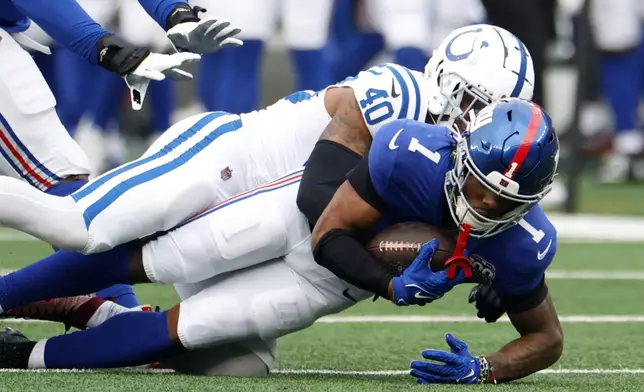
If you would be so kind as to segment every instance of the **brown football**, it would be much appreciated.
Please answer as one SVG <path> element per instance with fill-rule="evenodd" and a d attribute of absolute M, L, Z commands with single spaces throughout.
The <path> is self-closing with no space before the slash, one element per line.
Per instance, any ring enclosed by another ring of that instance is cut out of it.
<path fill-rule="evenodd" d="M 413 262 L 423 244 L 435 238 L 439 240 L 439 248 L 432 258 L 429 266 L 435 271 L 443 270 L 446 260 L 453 254 L 457 232 L 449 232 L 443 229 L 419 222 L 403 222 L 389 227 L 377 234 L 368 244 L 367 248 L 381 264 L 389 270 L 392 276 L 399 276 L 409 264 Z"/>

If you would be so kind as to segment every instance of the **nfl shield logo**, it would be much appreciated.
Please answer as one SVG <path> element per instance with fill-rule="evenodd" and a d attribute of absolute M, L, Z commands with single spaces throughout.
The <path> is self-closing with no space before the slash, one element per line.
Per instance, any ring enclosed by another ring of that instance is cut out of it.
<path fill-rule="evenodd" d="M 220 173 L 221 173 L 221 178 L 224 182 L 225 181 L 229 180 L 232 176 L 232 171 L 229 167 L 225 167 Z"/>

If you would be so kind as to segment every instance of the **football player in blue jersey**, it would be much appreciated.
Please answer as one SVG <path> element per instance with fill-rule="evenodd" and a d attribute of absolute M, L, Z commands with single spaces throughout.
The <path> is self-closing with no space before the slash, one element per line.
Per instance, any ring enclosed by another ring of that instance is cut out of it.
<path fill-rule="evenodd" d="M 445 364 L 417 361 L 412 362 L 412 373 L 422 383 L 460 382 L 471 383 L 505 381 L 523 377 L 553 364 L 561 356 L 563 337 L 558 318 L 544 281 L 544 272 L 553 259 L 557 246 L 555 229 L 537 203 L 550 191 L 558 164 L 559 144 L 549 116 L 535 104 L 509 99 L 481 110 L 465 136 L 454 140 L 449 130 L 442 128 L 427 129 L 406 121 L 388 128 L 376 136 L 369 152 L 349 174 L 317 221 L 312 236 L 316 261 L 350 283 L 389 299 L 401 306 L 431 302 L 443 294 L 447 286 L 424 264 L 424 272 L 392 279 L 364 248 L 356 234 L 381 222 L 420 221 L 441 227 L 459 229 L 459 242 L 467 241 L 463 253 L 470 256 L 474 270 L 484 271 L 521 336 L 497 352 L 477 357 L 470 355 L 466 344 L 450 335 L 445 336 L 451 352 L 425 350 L 423 357 Z M 434 242 L 424 245 L 435 248 Z"/>
<path fill-rule="evenodd" d="M 0 281 L 0 305 L 10 309 L 27 301 L 81 294 L 118 282 L 148 282 L 179 283 L 205 279 L 195 294 L 164 313 L 128 312 L 112 317 L 85 312 L 88 330 L 33 342 L 13 330 L 0 334 L 0 366 L 25 368 L 110 367 L 137 365 L 210 346 L 223 349 L 226 344 L 253 341 L 265 342 L 307 327 L 320 317 L 346 309 L 374 293 L 400 306 L 423 305 L 438 299 L 467 276 L 467 270 L 433 272 L 427 264 L 438 244 L 435 239 L 424 246 L 415 261 L 398 277 L 391 277 L 365 249 L 356 236 L 375 227 L 413 219 L 459 232 L 462 256 L 471 259 L 471 267 L 487 278 L 504 303 L 520 337 L 493 354 L 473 357 L 464 343 L 447 334 L 450 352 L 426 350 L 423 357 L 444 362 L 444 367 L 422 361 L 412 362 L 412 374 L 422 382 L 486 383 L 520 378 L 552 365 L 559 358 L 562 348 L 562 331 L 543 276 L 556 251 L 556 231 L 537 204 L 550 189 L 557 167 L 559 143 L 548 115 L 541 108 L 526 101 L 511 98 L 483 110 L 465 135 L 460 136 L 446 128 L 408 120 L 396 120 L 382 127 L 367 154 L 339 188 L 311 231 L 308 220 L 298 211 L 295 201 L 303 169 L 222 204 L 185 225 L 143 244 L 135 243 L 118 247 L 119 260 L 99 254 L 85 255 L 70 252 L 47 258 Z M 240 234 L 224 248 L 219 232 L 247 234 L 254 227 L 266 227 L 263 239 Z M 67 276 L 64 286 L 51 276 L 61 276 L 62 269 Z M 271 205 L 276 214 L 255 213 L 266 209 Z M 122 313 L 112 305 L 109 312 Z"/>

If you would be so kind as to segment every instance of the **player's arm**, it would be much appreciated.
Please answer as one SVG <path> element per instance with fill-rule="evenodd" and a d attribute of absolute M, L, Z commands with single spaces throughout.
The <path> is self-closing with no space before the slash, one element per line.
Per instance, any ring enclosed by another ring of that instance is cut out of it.
<path fill-rule="evenodd" d="M 445 335 L 450 351 L 436 350 L 424 350 L 422 354 L 427 361 L 411 361 L 411 375 L 418 378 L 420 383 L 480 383 L 505 382 L 525 377 L 552 365 L 560 358 L 563 348 L 563 332 L 553 303 L 549 295 L 542 275 L 539 285 L 526 294 L 500 296 L 507 306 L 508 315 L 520 337 L 508 343 L 496 352 L 478 357 L 471 355 L 466 344 L 450 334 Z"/>
<path fill-rule="evenodd" d="M 312 246 L 316 262 L 328 269 L 342 279 L 364 290 L 369 291 L 388 299 L 393 299 L 391 279 L 386 269 L 381 266 L 366 249 L 360 239 L 360 232 L 375 226 L 382 216 L 381 212 L 362 198 L 349 181 L 345 181 L 339 188 L 317 222 L 312 233 Z"/>
<path fill-rule="evenodd" d="M 563 348 L 563 331 L 555 308 L 549 293 L 538 306 L 526 311 L 508 311 L 508 315 L 512 323 L 521 336 L 507 344 L 497 352 L 485 356 L 493 366 L 494 375 L 499 382 L 508 381 L 524 377 L 551 366 L 560 358 Z"/>
<path fill-rule="evenodd" d="M 324 210 L 331 200 L 336 191 L 345 180 L 347 173 L 357 165 L 369 149 L 372 139 L 364 120 L 362 113 L 351 88 L 332 88 L 325 94 L 325 105 L 330 114 L 332 119 L 323 132 L 307 162 L 298 193 L 297 202 L 299 208 L 313 226 Z"/>
<path fill-rule="evenodd" d="M 412 128 L 408 133 L 413 134 L 415 125 L 402 121 L 396 121 L 384 126 L 375 137 L 370 150 L 358 164 L 347 176 L 347 180 L 341 185 L 319 217 L 312 231 L 312 244 L 315 261 L 342 279 L 362 289 L 394 301 L 396 305 L 403 306 L 414 304 L 420 305 L 434 301 L 459 283 L 459 279 L 448 281 L 446 271 L 433 272 L 429 266 L 429 261 L 437 246 L 436 241 L 425 244 L 412 264 L 399 276 L 391 278 L 388 271 L 365 249 L 365 233 L 379 222 L 385 212 L 389 213 L 396 209 L 387 200 L 399 199 L 400 194 L 388 188 L 400 189 L 398 184 L 399 176 L 391 176 L 395 166 L 406 173 L 409 164 L 415 165 L 414 159 L 399 161 L 398 149 L 389 147 L 391 140 L 395 140 L 408 126 Z M 425 129 L 416 129 L 418 133 Z"/>
<path fill-rule="evenodd" d="M 103 28 L 90 17 L 75 0 L 13 0 L 12 3 L 25 15 L 34 21 L 57 42 L 94 64 L 97 64 L 98 54 L 97 46 L 100 39 L 110 33 Z"/>

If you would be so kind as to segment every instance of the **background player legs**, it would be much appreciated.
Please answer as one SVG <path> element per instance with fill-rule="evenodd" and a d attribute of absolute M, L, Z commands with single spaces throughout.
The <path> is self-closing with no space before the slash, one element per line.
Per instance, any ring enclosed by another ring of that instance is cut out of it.
<path fill-rule="evenodd" d="M 151 84 L 149 89 L 150 95 L 150 128 L 152 132 L 147 145 L 150 145 L 164 132 L 171 126 L 170 119 L 175 106 L 175 99 L 176 89 L 173 80 L 165 79 L 167 80 Z"/>
<path fill-rule="evenodd" d="M 325 50 L 334 72 L 335 81 L 339 81 L 356 74 L 367 66 L 370 61 L 384 48 L 384 42 L 381 34 L 374 31 L 362 31 L 357 24 L 357 1 L 336 0 L 330 23 L 330 37 Z"/>
<path fill-rule="evenodd" d="M 57 111 L 62 123 L 69 132 L 73 135 L 93 96 L 97 93 L 95 85 L 97 79 L 101 73 L 108 73 L 104 69 L 88 63 L 83 59 L 68 49 L 63 47 L 56 47 L 52 55 L 55 65 L 54 64 L 55 78 L 59 81 L 58 92 L 55 93 L 57 100 Z"/>
<path fill-rule="evenodd" d="M 320 90 L 335 82 L 331 63 L 324 53 L 324 47 L 328 41 L 329 27 L 333 6 L 333 0 L 315 0 L 304 2 L 297 0 L 283 0 L 281 11 L 283 31 L 285 41 L 290 50 L 291 59 L 293 63 L 296 76 L 295 90 Z"/>
<path fill-rule="evenodd" d="M 223 50 L 217 53 L 203 56 L 200 67 L 200 77 L 198 91 L 204 107 L 209 111 L 219 110 L 237 114 L 249 112 L 259 108 L 260 100 L 260 83 L 262 54 L 264 45 L 262 41 L 245 39 L 243 46 L 232 50 Z"/>
<path fill-rule="evenodd" d="M 108 72 L 102 72 L 97 75 L 94 88 L 95 93 L 85 98 L 87 101 L 87 113 L 83 121 L 76 134 L 76 139 L 79 144 L 88 155 L 92 169 L 93 174 L 96 176 L 108 169 L 106 164 L 108 155 L 106 146 L 109 133 L 114 132 L 113 128 L 118 122 L 118 117 L 121 106 L 122 99 L 125 89 L 125 85 L 119 76 Z"/>

